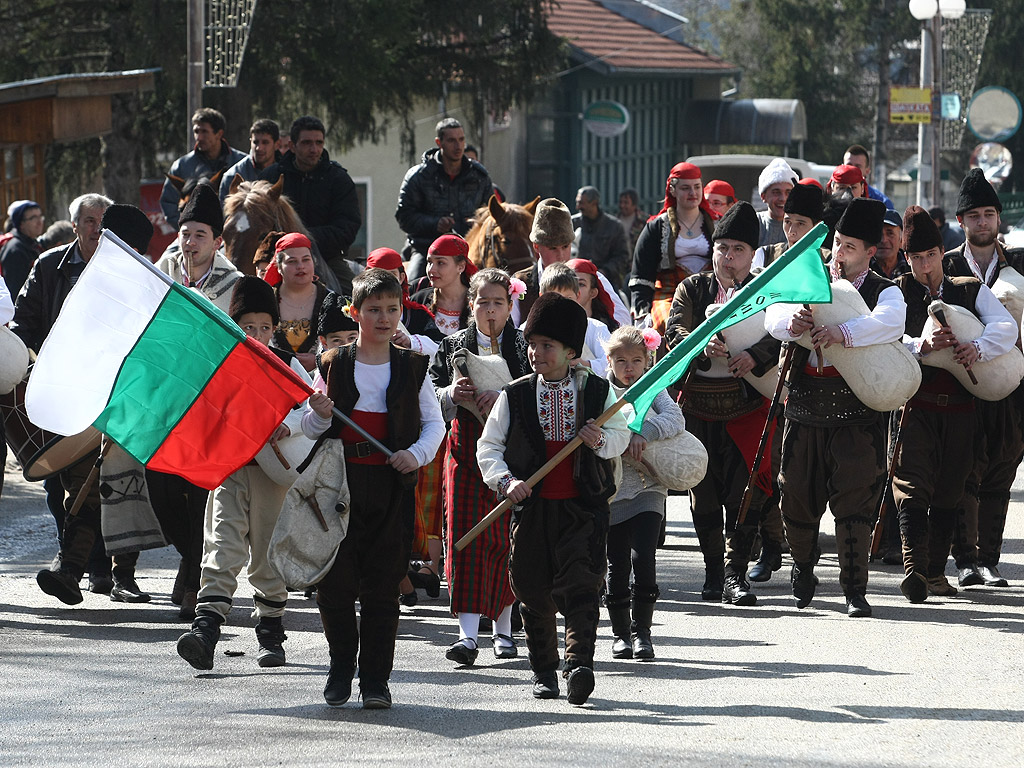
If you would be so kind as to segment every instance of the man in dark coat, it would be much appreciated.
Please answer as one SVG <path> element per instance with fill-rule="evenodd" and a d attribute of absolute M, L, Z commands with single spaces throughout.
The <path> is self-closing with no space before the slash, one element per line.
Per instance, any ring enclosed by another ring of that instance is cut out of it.
<path fill-rule="evenodd" d="M 460 123 L 451 117 L 440 121 L 436 127 L 436 147 L 424 153 L 420 164 L 408 170 L 402 183 L 395 215 L 399 225 L 409 238 L 404 256 L 409 262 L 406 270 L 410 283 L 425 275 L 427 249 L 440 235 L 452 232 L 465 236 L 472 226 L 475 210 L 486 205 L 494 191 L 488 172 L 481 164 L 465 156 L 465 133 Z"/>
<path fill-rule="evenodd" d="M 259 179 L 274 183 L 282 174 L 284 178 L 284 193 L 292 203 L 316 244 L 322 256 L 344 285 L 350 285 L 352 276 L 345 259 L 362 223 L 358 197 L 355 185 L 350 175 L 338 162 L 332 161 L 324 147 L 326 129 L 322 121 L 313 116 L 303 116 L 294 121 L 289 130 L 293 148 L 278 162 L 272 164 L 259 174 Z"/>

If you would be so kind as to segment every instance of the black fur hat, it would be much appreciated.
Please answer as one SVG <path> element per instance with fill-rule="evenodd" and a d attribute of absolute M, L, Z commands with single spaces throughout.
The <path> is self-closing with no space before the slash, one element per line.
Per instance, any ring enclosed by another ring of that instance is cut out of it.
<path fill-rule="evenodd" d="M 883 222 L 886 209 L 885 204 L 880 201 L 864 198 L 855 198 L 846 209 L 836 226 L 836 231 L 845 236 L 862 240 L 869 246 L 877 245 L 882 240 Z"/>
<path fill-rule="evenodd" d="M 821 188 L 812 184 L 797 184 L 790 192 L 784 205 L 784 212 L 806 217 L 816 223 L 822 221 L 824 216 L 824 194 Z"/>
<path fill-rule="evenodd" d="M 229 315 L 236 323 L 245 313 L 268 313 L 276 327 L 280 320 L 278 302 L 273 288 L 262 279 L 252 276 L 244 276 L 237 280 L 234 286 L 229 307 Z"/>
<path fill-rule="evenodd" d="M 190 220 L 209 225 L 215 237 L 219 237 L 223 230 L 224 223 L 222 210 L 218 194 L 211 185 L 204 183 L 196 186 L 190 198 L 182 210 L 179 219 L 179 227 Z"/>
<path fill-rule="evenodd" d="M 958 216 L 973 208 L 992 206 L 998 211 L 1002 212 L 1002 205 L 995 190 L 980 168 L 972 168 L 962 182 L 957 200 L 956 215 Z"/>
<path fill-rule="evenodd" d="M 115 204 L 108 207 L 104 212 L 101 225 L 103 229 L 108 229 L 141 254 L 145 253 L 148 249 L 154 230 L 152 223 L 143 211 L 133 205 Z"/>
<path fill-rule="evenodd" d="M 325 336 L 331 333 L 351 331 L 358 331 L 359 327 L 357 322 L 344 311 L 351 304 L 350 300 L 338 293 L 328 292 L 322 304 L 318 320 L 318 328 L 317 332 L 319 336 Z"/>
<path fill-rule="evenodd" d="M 903 217 L 904 225 L 902 247 L 906 253 L 921 253 L 937 247 L 944 251 L 943 239 L 929 212 L 919 206 L 914 205 L 907 208 Z"/>
<path fill-rule="evenodd" d="M 527 340 L 534 334 L 539 334 L 553 339 L 574 350 L 578 358 L 584 350 L 588 321 L 586 312 L 578 303 L 559 294 L 549 292 L 540 296 L 533 305 L 527 318 L 524 329 L 524 335 Z"/>
<path fill-rule="evenodd" d="M 741 201 L 733 205 L 722 217 L 717 223 L 714 230 L 713 240 L 726 239 L 737 240 L 748 244 L 753 250 L 758 247 L 760 235 L 760 226 L 756 213 L 750 203 Z"/>

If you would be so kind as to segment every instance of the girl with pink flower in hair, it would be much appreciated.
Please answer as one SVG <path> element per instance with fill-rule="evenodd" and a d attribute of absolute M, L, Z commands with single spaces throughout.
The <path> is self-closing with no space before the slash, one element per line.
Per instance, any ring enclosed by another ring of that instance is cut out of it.
<path fill-rule="evenodd" d="M 640 434 L 633 433 L 624 455 L 622 482 L 610 506 L 611 514 L 607 545 L 608 567 L 606 589 L 606 603 L 613 630 L 612 657 L 617 658 L 653 659 L 655 654 L 651 638 L 651 630 L 654 608 L 659 592 L 656 577 L 656 551 L 666 507 L 667 489 L 646 471 L 642 462 L 646 446 L 653 441 L 672 437 L 684 431 L 684 418 L 679 407 L 665 390 L 657 395 L 644 421 Z M 661 337 L 657 330 L 623 326 L 616 329 L 604 344 L 609 369 L 608 378 L 618 398 L 645 373 L 661 343 Z"/>

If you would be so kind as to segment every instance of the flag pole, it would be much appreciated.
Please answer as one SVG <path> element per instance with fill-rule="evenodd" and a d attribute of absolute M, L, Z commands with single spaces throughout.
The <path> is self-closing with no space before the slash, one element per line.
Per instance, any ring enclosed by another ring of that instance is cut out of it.
<path fill-rule="evenodd" d="M 455 544 L 456 551 L 462 551 L 470 544 L 488 527 L 516 503 L 507 498 L 485 516 Z M 581 438 L 577 435 L 554 456 L 534 473 L 525 482 L 531 489 L 538 483 L 560 463 L 575 451 L 582 443 Z M 627 404 L 627 400 L 621 398 L 590 423 L 600 428 L 605 423 Z"/>

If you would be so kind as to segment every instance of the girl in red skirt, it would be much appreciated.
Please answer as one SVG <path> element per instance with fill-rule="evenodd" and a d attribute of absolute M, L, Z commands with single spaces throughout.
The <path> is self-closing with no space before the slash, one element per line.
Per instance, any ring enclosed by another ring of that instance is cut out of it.
<path fill-rule="evenodd" d="M 481 390 L 454 368 L 453 355 L 461 348 L 478 355 L 502 354 L 514 379 L 530 372 L 524 336 L 510 322 L 513 288 L 509 275 L 498 269 L 484 269 L 472 277 L 469 292 L 472 316 L 467 328 L 444 338 L 429 371 L 446 420 L 450 423 L 444 464 L 445 566 L 452 612 L 459 620 L 459 639 L 447 651 L 445 657 L 462 665 L 472 665 L 476 659 L 480 615 L 486 615 L 494 621 L 493 650 L 497 658 L 514 658 L 518 653 L 511 635 L 511 610 L 514 599 L 508 576 L 509 539 L 507 526 L 492 525 L 462 552 L 456 552 L 453 545 L 496 504 L 495 494 L 483 483 L 476 459 L 476 445 L 484 426 L 467 405 L 473 403 L 485 419 L 497 397 L 498 390 Z"/>

